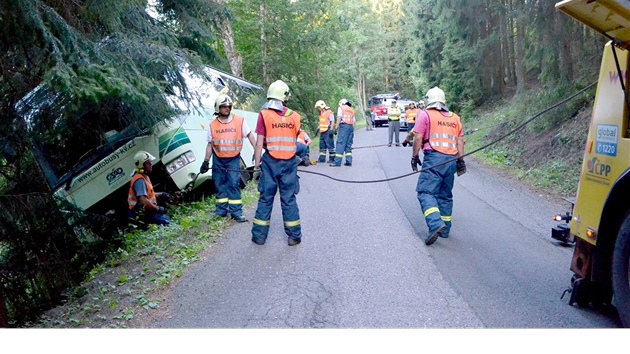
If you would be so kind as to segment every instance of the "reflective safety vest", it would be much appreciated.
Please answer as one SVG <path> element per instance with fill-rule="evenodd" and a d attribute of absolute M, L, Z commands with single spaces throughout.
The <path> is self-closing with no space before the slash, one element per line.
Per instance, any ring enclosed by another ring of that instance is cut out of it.
<path fill-rule="evenodd" d="M 297 142 L 306 145 L 306 132 L 301 130 L 297 138 Z"/>
<path fill-rule="evenodd" d="M 218 157 L 223 158 L 230 158 L 235 157 L 240 153 L 243 144 L 242 135 L 242 130 L 244 118 L 238 115 L 233 115 L 232 120 L 228 123 L 220 122 L 218 118 L 217 118 L 211 122 L 210 127 L 212 134 L 212 145 L 214 154 Z"/>
<path fill-rule="evenodd" d="M 450 155 L 457 155 L 458 151 L 457 146 L 457 138 L 460 134 L 462 130 L 462 126 L 459 115 L 449 111 L 449 115 L 445 117 L 438 110 L 430 109 L 425 112 L 428 114 L 430 123 L 429 134 L 429 143 L 433 149 L 439 152 Z"/>
<path fill-rule="evenodd" d="M 416 108 L 412 109 L 407 109 L 406 112 L 406 119 L 407 123 L 414 124 L 415 124 L 415 120 L 418 109 Z"/>
<path fill-rule="evenodd" d="M 274 158 L 282 160 L 289 160 L 296 154 L 297 146 L 297 137 L 299 133 L 301 116 L 288 108 L 284 115 L 280 115 L 277 111 L 269 109 L 265 109 L 261 111 L 266 131 L 265 139 L 267 152 Z"/>
<path fill-rule="evenodd" d="M 354 125 L 353 117 L 355 116 L 355 112 L 352 108 L 347 106 L 348 105 L 342 105 L 341 108 L 342 110 L 341 123 L 349 124 L 350 125 Z"/>
<path fill-rule="evenodd" d="M 330 114 L 333 114 L 331 110 L 324 110 L 324 111 L 320 113 L 319 120 L 319 129 L 320 133 L 323 133 L 329 130 L 329 118 Z"/>
<path fill-rule="evenodd" d="M 132 177 L 128 194 L 128 201 L 129 209 L 132 210 L 135 208 L 139 201 L 134 190 L 133 186 L 136 181 L 140 179 L 144 179 L 147 189 L 147 197 L 150 203 L 157 206 L 157 201 L 152 184 L 147 176 L 141 173 L 137 173 Z"/>
<path fill-rule="evenodd" d="M 388 119 L 394 121 L 398 121 L 400 118 L 400 114 L 401 112 L 399 108 L 397 107 L 389 107 L 387 113 L 388 115 Z"/>

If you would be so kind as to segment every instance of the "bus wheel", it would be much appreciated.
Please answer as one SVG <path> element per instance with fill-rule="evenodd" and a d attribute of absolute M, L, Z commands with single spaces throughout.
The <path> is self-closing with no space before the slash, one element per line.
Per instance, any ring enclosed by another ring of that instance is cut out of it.
<path fill-rule="evenodd" d="M 617 236 L 616 242 L 614 248 L 612 266 L 612 283 L 614 298 L 614 303 L 622 323 L 626 327 L 630 327 L 630 281 L 628 272 L 630 259 L 630 217 L 627 217 L 624 221 Z"/>

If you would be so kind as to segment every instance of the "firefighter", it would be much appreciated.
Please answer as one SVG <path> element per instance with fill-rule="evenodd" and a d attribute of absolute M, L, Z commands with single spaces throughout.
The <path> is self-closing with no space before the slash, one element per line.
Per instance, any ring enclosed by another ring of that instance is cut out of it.
<path fill-rule="evenodd" d="M 309 147 L 312 141 L 306 132 L 301 128 L 297 138 L 297 147 L 296 154 L 299 156 L 298 165 L 309 166 L 311 163 L 309 153 Z"/>
<path fill-rule="evenodd" d="M 296 154 L 297 146 L 297 137 L 300 131 L 301 119 L 300 115 L 287 107 L 286 104 L 290 96 L 289 86 L 279 79 L 270 85 L 267 92 L 267 100 L 259 114 L 256 130 L 257 138 L 254 155 L 255 162 L 254 173 L 254 179 L 259 178 L 258 187 L 260 194 L 252 229 L 252 242 L 262 246 L 266 241 L 269 232 L 272 209 L 275 195 L 279 190 L 285 232 L 288 237 L 288 245 L 293 246 L 301 243 L 301 224 L 296 197 L 299 191 L 299 182 L 297 174 L 298 158 Z M 262 149 L 267 150 L 263 155 Z"/>
<path fill-rule="evenodd" d="M 415 105 L 415 102 L 411 102 L 408 106 L 405 112 L 408 128 L 408 132 L 412 131 L 415 124 L 415 121 L 418 110 Z"/>
<path fill-rule="evenodd" d="M 155 157 L 145 151 L 139 151 L 134 157 L 136 167 L 130 183 L 128 195 L 129 219 L 130 223 L 139 225 L 141 229 L 146 230 L 148 224 L 167 225 L 171 224 L 171 220 L 166 213 L 166 209 L 158 204 L 158 200 L 161 202 L 170 200 L 170 195 L 166 193 L 155 192 L 149 176 L 152 171 L 153 163 Z"/>
<path fill-rule="evenodd" d="M 335 119 L 334 114 L 325 103 L 323 100 L 318 100 L 315 104 L 315 108 L 320 112 L 319 119 L 320 145 L 320 153 L 318 161 L 322 163 L 326 162 L 326 156 L 327 150 L 329 158 L 328 163 L 332 163 L 334 161 L 335 151 L 333 131 L 333 127 Z"/>
<path fill-rule="evenodd" d="M 421 112 L 425 110 L 425 104 L 423 100 L 418 101 L 418 108 L 413 119 L 413 125 L 410 124 L 408 130 L 408 134 L 402 144 L 404 148 L 408 145 L 413 146 L 413 142 L 415 133 L 413 132 L 413 128 Z"/>
<path fill-rule="evenodd" d="M 428 90 L 426 95 L 427 105 L 426 110 L 420 112 L 414 131 L 418 138 L 414 140 L 411 164 L 413 171 L 418 171 L 418 165 L 422 166 L 418 155 L 421 148 L 424 155 L 424 167 L 419 175 L 416 189 L 419 202 L 429 231 L 425 241 L 425 245 L 432 245 L 439 237 L 448 238 L 451 226 L 453 203 L 452 192 L 455 172 L 460 175 L 466 172 L 466 167 L 463 159 L 464 151 L 463 129 L 460 117 L 447 109 L 444 92 L 437 86 Z"/>
<path fill-rule="evenodd" d="M 354 133 L 354 126 L 356 123 L 355 112 L 351 107 L 351 103 L 345 99 L 341 99 L 338 106 L 337 119 L 335 131 L 338 131 L 337 143 L 335 158 L 334 162 L 329 165 L 333 167 L 339 167 L 345 155 L 345 166 L 352 166 L 352 148 Z"/>
<path fill-rule="evenodd" d="M 391 147 L 393 141 L 393 137 L 395 137 L 396 146 L 400 146 L 399 136 L 400 128 L 400 116 L 402 113 L 396 105 L 397 101 L 393 99 L 392 106 L 388 108 L 387 112 L 388 118 L 388 137 L 389 139 L 388 146 Z"/>
<path fill-rule="evenodd" d="M 240 223 L 249 221 L 243 215 L 240 185 L 241 153 L 244 138 L 248 140 L 255 147 L 255 142 L 250 129 L 242 116 L 231 114 L 233 102 L 229 96 L 222 94 L 215 99 L 215 118 L 210 124 L 207 135 L 207 146 L 204 160 L 200 168 L 199 174 L 208 173 L 210 157 L 212 160 L 212 178 L 216 191 L 216 200 L 215 215 L 222 217 L 230 216 L 236 221 Z"/>

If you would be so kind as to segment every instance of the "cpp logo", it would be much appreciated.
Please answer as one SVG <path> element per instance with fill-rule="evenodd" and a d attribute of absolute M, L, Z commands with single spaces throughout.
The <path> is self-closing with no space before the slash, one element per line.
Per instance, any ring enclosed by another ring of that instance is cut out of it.
<path fill-rule="evenodd" d="M 588 172 L 598 175 L 607 177 L 611 171 L 611 167 L 610 165 L 602 164 L 600 163 L 598 158 L 594 156 L 587 164 L 587 168 Z"/>

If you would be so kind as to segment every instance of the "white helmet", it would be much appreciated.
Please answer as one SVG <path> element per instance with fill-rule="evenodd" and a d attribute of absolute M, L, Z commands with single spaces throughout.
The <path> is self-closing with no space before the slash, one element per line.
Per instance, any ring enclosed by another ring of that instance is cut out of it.
<path fill-rule="evenodd" d="M 279 100 L 286 103 L 291 95 L 287 84 L 281 80 L 277 80 L 270 85 L 267 92 L 267 99 L 274 99 Z"/>
<path fill-rule="evenodd" d="M 443 91 L 438 87 L 436 86 L 428 90 L 426 95 L 427 105 L 431 105 L 432 103 L 439 102 L 443 104 L 444 105 L 446 104 L 445 95 Z"/>
<path fill-rule="evenodd" d="M 145 151 L 139 151 L 139 152 L 135 154 L 134 159 L 136 167 L 142 167 L 146 161 L 154 161 L 155 159 L 156 158 L 149 153 Z"/>
<path fill-rule="evenodd" d="M 232 99 L 227 95 L 224 94 L 220 94 L 215 100 L 215 112 L 217 115 L 221 106 L 228 106 L 232 107 L 233 103 Z"/>
<path fill-rule="evenodd" d="M 322 100 L 318 100 L 315 104 L 315 109 L 319 109 L 317 108 L 324 110 L 326 107 L 326 105 L 324 101 Z"/>
<path fill-rule="evenodd" d="M 422 105 L 423 107 L 425 104 L 423 100 L 422 101 L 421 99 L 418 103 L 418 106 Z"/>
<path fill-rule="evenodd" d="M 349 102 L 345 99 L 341 99 L 339 102 L 340 107 L 342 105 L 348 104 L 347 103 Z"/>

